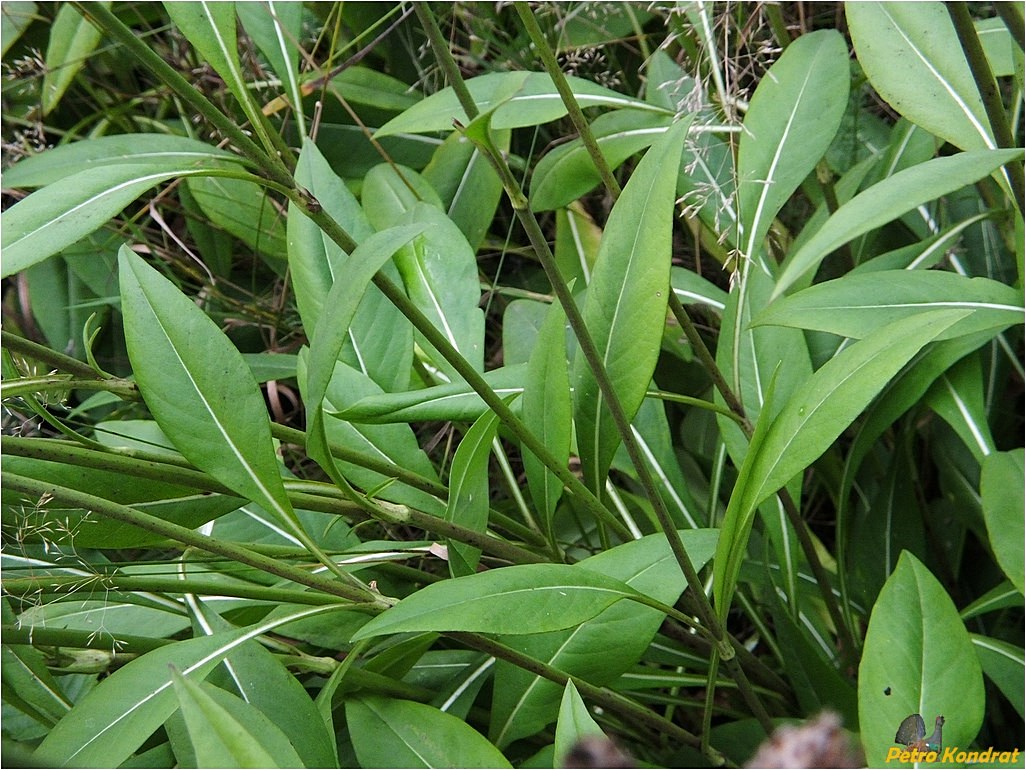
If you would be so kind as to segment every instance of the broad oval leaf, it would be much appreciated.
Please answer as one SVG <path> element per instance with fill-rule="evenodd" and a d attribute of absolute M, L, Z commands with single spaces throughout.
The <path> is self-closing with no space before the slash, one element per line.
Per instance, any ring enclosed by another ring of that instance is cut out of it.
<path fill-rule="evenodd" d="M 240 352 L 202 310 L 126 246 L 119 251 L 119 271 L 126 344 L 140 392 L 160 428 L 190 462 L 242 496 L 261 504 L 284 522 L 299 528 L 284 488 L 270 430 L 270 422 L 260 389 Z"/>
<path fill-rule="evenodd" d="M 36 758 L 42 763 L 56 767 L 103 767 L 120 766 L 177 708 L 169 664 L 184 674 L 203 678 L 225 657 L 240 645 L 287 622 L 338 609 L 333 605 L 299 611 L 255 626 L 169 644 L 135 659 L 106 678 L 61 719 L 36 750 Z"/>
<path fill-rule="evenodd" d="M 480 114 L 495 111 L 491 126 L 495 129 L 531 126 L 557 119 L 566 114 L 566 108 L 548 73 L 515 71 L 490 73 L 465 81 Z M 377 130 L 375 138 L 406 132 L 452 131 L 454 118 L 466 126 L 470 121 L 451 87 L 447 87 L 409 108 Z M 623 95 L 578 77 L 567 77 L 578 104 L 582 107 L 603 106 L 615 108 L 628 107 L 668 114 L 668 110 Z"/>
<path fill-rule="evenodd" d="M 822 227 L 797 250 L 789 256 L 779 277 L 774 292 L 774 298 L 814 269 L 832 251 L 851 240 L 889 222 L 922 204 L 974 183 L 987 176 L 1006 163 L 1022 156 L 1022 150 L 978 150 L 937 158 L 901 171 L 866 189 L 838 208 Z"/>
<path fill-rule="evenodd" d="M 946 590 L 922 563 L 905 551 L 881 592 L 871 614 L 859 672 L 859 723 L 868 766 L 882 768 L 896 731 L 909 714 L 920 714 L 931 726 L 937 716 L 945 716 L 944 746 L 967 748 L 976 737 L 983 720 L 985 696 L 982 671 L 970 637 Z"/>
<path fill-rule="evenodd" d="M 370 696 L 364 696 L 346 701 L 346 719 L 354 748 L 361 767 L 452 768 L 507 768 L 512 766 L 502 753 L 464 721 L 431 706 L 407 700 Z"/>
<path fill-rule="evenodd" d="M 648 152 L 635 171 L 609 216 L 581 315 L 597 349 L 598 355 L 628 420 L 637 412 L 649 385 L 659 353 L 665 320 L 670 278 L 671 240 L 676 179 L 683 145 L 691 120 L 684 120 L 672 126 Z M 594 375 L 583 355 L 576 355 L 573 370 L 575 424 L 585 480 L 592 490 L 601 490 L 620 437 Z"/>
<path fill-rule="evenodd" d="M 985 458 L 982 464 L 980 487 L 983 504 L 983 511 L 991 546 L 999 565 L 1021 594 L 1024 592 L 1024 558 L 1022 545 L 1024 530 L 1023 511 L 1025 506 L 1024 501 L 1024 450 L 1020 449 L 991 454 Z"/>
<path fill-rule="evenodd" d="M 864 337 L 883 325 L 927 311 L 946 309 L 962 309 L 969 311 L 965 319 L 947 328 L 938 339 L 947 339 L 983 331 L 999 329 L 1026 321 L 1020 292 L 999 282 L 986 278 L 972 278 L 940 270 L 883 270 L 871 272 L 854 273 L 815 285 L 789 296 L 779 298 L 754 318 L 752 326 L 776 325 L 823 331 L 855 339 Z"/>
<path fill-rule="evenodd" d="M 530 634 L 569 628 L 592 618 L 608 607 L 625 598 L 637 597 L 638 593 L 621 581 L 569 565 L 529 564 L 495 569 L 430 585 L 409 596 L 362 627 L 353 637 L 353 641 L 391 633 L 418 631 L 467 631 L 506 634 Z"/>
<path fill-rule="evenodd" d="M 856 2 L 845 4 L 845 10 L 855 52 L 861 66 L 873 87 L 888 104 L 909 120 L 964 150 L 996 147 L 980 94 L 948 12 L 940 2 Z"/>

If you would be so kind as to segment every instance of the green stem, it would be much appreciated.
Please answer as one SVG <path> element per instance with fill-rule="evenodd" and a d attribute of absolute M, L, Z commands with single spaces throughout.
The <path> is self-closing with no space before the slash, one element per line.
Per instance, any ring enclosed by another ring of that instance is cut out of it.
<path fill-rule="evenodd" d="M 619 197 L 620 188 L 604 158 L 569 84 L 564 75 L 535 18 L 535 9 L 526 3 L 516 3 L 515 7 L 523 25 L 534 45 L 535 50 L 551 78 L 586 149 L 601 177 L 603 184 L 613 197 L 614 202 Z"/>
<path fill-rule="evenodd" d="M 87 380 L 97 378 L 97 372 L 86 363 L 19 336 L 7 331 L 0 330 L 0 344 L 3 348 L 49 365 L 52 369 L 57 369 Z"/>
<path fill-rule="evenodd" d="M 1018 3 L 1010 3 L 1000 2 L 995 4 L 995 9 L 998 15 L 1003 21 L 1021 51 L 1026 45 L 1026 33 L 1024 33 L 1024 19 L 1022 9 Z"/>
<path fill-rule="evenodd" d="M 82 16 L 104 33 L 123 46 L 144 66 L 163 82 L 175 91 L 184 102 L 194 109 L 209 122 L 243 154 L 252 160 L 274 181 L 286 187 L 294 187 L 294 182 L 288 170 L 280 158 L 266 152 L 254 142 L 227 116 L 211 103 L 187 80 L 167 63 L 113 13 L 102 4 L 83 2 L 76 0 L 73 4 Z"/>
<path fill-rule="evenodd" d="M 611 712 L 689 745 L 697 747 L 701 745 L 701 738 L 664 719 L 656 713 L 607 688 L 594 686 L 580 679 L 573 678 L 573 683 L 583 697 Z M 461 641 L 469 646 L 511 663 L 527 671 L 564 687 L 571 678 L 566 672 L 530 657 L 502 643 L 478 634 L 461 632 L 449 632 L 446 636 Z M 706 757 L 712 761 L 714 766 L 723 766 L 724 756 L 710 747 Z"/>
<path fill-rule="evenodd" d="M 189 529 L 96 496 L 50 483 L 6 472 L 0 472 L 3 488 L 23 493 L 39 499 L 49 498 L 59 504 L 89 511 L 96 515 L 129 524 L 173 541 L 224 557 L 269 573 L 356 603 L 353 609 L 382 610 L 390 606 L 380 598 L 358 588 L 309 572 L 261 555 L 240 546 L 211 538 Z"/>
<path fill-rule="evenodd" d="M 478 115 L 478 108 L 462 77 L 458 66 L 450 53 L 448 44 L 439 27 L 427 2 L 414 2 L 413 6 L 419 20 L 426 34 L 435 55 L 435 59 L 445 73 L 447 81 L 452 87 L 468 119 L 472 120 Z"/>
<path fill-rule="evenodd" d="M 1016 146 L 997 84 L 966 3 L 961 1 L 945 3 L 983 102 L 992 131 L 998 147 L 1011 148 Z M 1004 167 L 1009 179 L 1019 213 L 1026 211 L 1024 200 L 1026 184 L 1023 161 L 1008 161 Z"/>
<path fill-rule="evenodd" d="M 339 603 L 338 598 L 317 592 L 290 590 L 273 587 L 245 584 L 192 576 L 182 579 L 172 576 L 148 576 L 113 573 L 75 576 L 49 575 L 42 577 L 5 577 L 2 581 L 3 592 L 15 596 L 33 594 L 75 595 L 106 594 L 113 591 L 132 592 L 136 591 L 175 594 L 192 593 L 204 595 L 222 595 L 285 604 L 326 605 Z"/>
<path fill-rule="evenodd" d="M 0 394 L 4 398 L 16 397 L 21 395 L 49 392 L 58 392 L 70 390 L 103 390 L 125 398 L 133 398 L 137 396 L 137 387 L 131 381 L 116 379 L 68 379 L 61 375 L 53 376 L 25 378 L 4 381 Z"/>

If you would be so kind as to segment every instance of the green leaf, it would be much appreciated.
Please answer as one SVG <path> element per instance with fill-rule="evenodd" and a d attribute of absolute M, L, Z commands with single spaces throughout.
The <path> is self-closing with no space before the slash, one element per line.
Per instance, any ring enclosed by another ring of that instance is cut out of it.
<path fill-rule="evenodd" d="M 506 634 L 529 634 L 569 628 L 588 620 L 623 598 L 639 595 L 623 582 L 568 565 L 528 564 L 495 569 L 430 585 L 418 591 L 376 617 L 354 635 L 354 641 L 384 634 L 417 631 L 469 631 Z"/>
<path fill-rule="evenodd" d="M 445 519 L 476 532 L 485 532 L 488 524 L 490 498 L 489 489 L 488 462 L 498 427 L 498 417 L 492 412 L 487 412 L 476 420 L 460 442 L 453 458 L 449 481 L 449 496 Z M 482 551 L 449 538 L 448 545 L 448 556 L 450 572 L 455 577 L 475 574 Z"/>
<path fill-rule="evenodd" d="M 466 422 L 474 421 L 486 411 L 487 407 L 479 395 L 461 378 L 457 382 L 416 390 L 363 397 L 355 403 L 329 413 L 333 417 L 358 423 L 373 423 L 412 422 L 434 420 Z M 527 364 L 514 364 L 485 372 L 483 376 L 487 384 L 502 398 L 523 393 L 527 376 Z"/>
<path fill-rule="evenodd" d="M 844 350 L 829 361 L 789 398 L 770 427 L 764 444 L 753 460 L 752 475 L 758 482 L 746 497 L 749 504 L 754 507 L 783 486 L 820 456 L 855 419 L 869 403 L 921 348 L 936 338 L 948 327 L 967 315 L 963 310 L 928 311 L 884 326 Z"/>
<path fill-rule="evenodd" d="M 260 185 L 243 179 L 202 177 L 188 180 L 188 188 L 198 206 L 214 225 L 230 234 L 260 254 L 283 260 L 287 257 L 287 243 L 284 216 Z"/>
<path fill-rule="evenodd" d="M 308 441 L 308 454 L 332 475 L 336 483 L 345 483 L 339 478 L 335 478 L 335 465 L 327 446 L 323 423 L 323 401 L 350 326 L 362 298 L 374 275 L 396 250 L 423 231 L 422 225 L 392 228 L 372 235 L 359 245 L 342 267 L 347 280 L 335 282 L 332 286 L 312 337 L 303 392 L 306 406 Z"/>
<path fill-rule="evenodd" d="M 484 370 L 484 314 L 480 307 L 480 282 L 474 253 L 459 228 L 441 211 L 425 203 L 416 203 L 404 221 L 423 226 L 424 237 L 398 251 L 395 261 L 409 297 L 444 335 L 452 346 L 479 372 Z M 451 381 L 461 379 L 453 367 L 418 332 L 416 336 L 420 345 L 431 352 L 433 363 L 445 372 Z"/>
<path fill-rule="evenodd" d="M 306 767 L 331 767 L 335 761 L 333 736 L 326 730 L 317 709 L 300 680 L 287 669 L 283 661 L 257 641 L 251 640 L 235 648 L 225 659 L 225 664 L 212 672 L 204 686 L 223 688 L 210 693 L 237 718 L 244 722 L 268 723 L 288 736 L 284 748 L 292 753 L 282 765 L 283 751 L 273 743 L 264 744 L 279 760 L 279 766 L 292 767 L 297 762 Z M 209 634 L 233 629 L 232 625 L 211 609 L 210 604 L 198 599 L 193 604 L 194 626 Z M 305 622 L 338 622 L 338 613 L 330 615 L 318 615 Z M 236 705 L 239 701 L 227 693 L 240 696 L 245 707 L 241 712 Z M 252 720 L 247 719 L 252 708 L 258 712 Z M 282 607 L 285 615 L 296 610 L 290 607 Z M 321 540 L 325 548 L 334 545 L 331 541 Z M 280 630 L 281 634 L 289 635 L 287 626 Z M 266 731 L 260 726 L 256 734 L 264 735 Z"/>
<path fill-rule="evenodd" d="M 20 161 L 4 172 L 4 184 L 8 187 L 39 187 L 52 184 L 72 175 L 98 166 L 133 164 L 166 164 L 170 167 L 209 167 L 225 161 L 246 164 L 246 160 L 230 152 L 189 137 L 152 133 L 132 133 L 97 137 L 58 146 Z"/>
<path fill-rule="evenodd" d="M 801 36 L 790 45 L 760 81 L 747 111 L 738 147 L 738 187 L 737 206 L 742 234 L 740 246 L 742 255 L 760 261 L 761 244 L 776 214 L 825 153 L 836 133 L 847 105 L 849 84 L 848 52 L 843 37 L 835 30 L 820 30 Z"/>
<path fill-rule="evenodd" d="M 984 673 L 1001 691 L 1013 705 L 1019 715 L 1023 717 L 1026 706 L 1022 684 L 1026 670 L 1026 655 L 1022 648 L 1001 640 L 977 634 L 969 634 Z"/>
<path fill-rule="evenodd" d="M 831 252 L 856 237 L 879 227 L 924 203 L 948 194 L 988 176 L 1004 164 L 1022 156 L 1022 150 L 977 150 L 936 158 L 901 171 L 866 189 L 838 208 L 822 227 L 797 250 L 790 254 L 780 275 L 774 293 L 774 298 L 812 271 Z"/>
<path fill-rule="evenodd" d="M 41 104 L 44 117 L 56 108 L 65 92 L 72 83 L 101 38 L 100 30 L 84 19 L 73 5 L 62 5 L 51 27 L 45 60 L 45 70 L 41 91 Z M 109 7 L 111 2 L 103 2 L 104 7 Z"/>
<path fill-rule="evenodd" d="M 423 178 L 438 192 L 448 216 L 460 228 L 475 253 L 479 248 L 493 220 L 503 192 L 502 182 L 495 170 L 476 146 L 458 132 L 453 132 L 434 153 L 430 162 L 423 172 Z M 509 152 L 510 130 L 492 132 L 492 138 L 501 153 Z"/>
<path fill-rule="evenodd" d="M 969 311 L 965 319 L 947 329 L 939 340 L 1022 323 L 1026 317 L 1023 309 L 1021 292 L 989 278 L 971 278 L 950 272 L 935 270 L 883 270 L 851 274 L 818 284 L 789 296 L 779 298 L 754 318 L 752 326 L 778 325 L 823 331 L 858 340 L 884 325 L 925 311 L 957 308 Z"/>
<path fill-rule="evenodd" d="M 590 713 L 572 680 L 568 680 L 564 691 L 555 733 L 555 746 L 554 755 L 560 766 L 566 766 L 567 756 L 577 743 L 584 738 L 593 736 L 604 737 L 604 733 Z"/>
<path fill-rule="evenodd" d="M 991 546 L 999 565 L 1021 594 L 1024 590 L 1024 558 L 1022 545 L 1024 537 L 1023 511 L 1026 507 L 1023 490 L 1026 483 L 1026 472 L 1024 468 L 1024 450 L 1020 448 L 1015 450 L 990 454 L 983 460 L 980 485 L 984 516 Z"/>
<path fill-rule="evenodd" d="M 281 82 L 289 101 L 300 135 L 305 135 L 306 131 L 298 66 L 300 54 L 299 43 L 302 33 L 303 3 L 278 0 L 266 0 L 262 2 L 243 2 L 236 5 L 236 11 L 246 31 L 266 59 Z"/>
<path fill-rule="evenodd" d="M 980 355 L 969 355 L 940 377 L 927 394 L 924 403 L 944 419 L 959 435 L 978 462 L 982 462 L 986 456 L 995 451 L 995 443 L 988 423 L 984 391 L 984 377 Z"/>
<path fill-rule="evenodd" d="M 903 116 L 963 150 L 969 150 L 996 147 L 979 91 L 948 13 L 941 2 L 905 3 L 861 2 L 846 4 L 845 9 L 854 48 L 860 64 L 873 87 L 887 103 Z"/>
<path fill-rule="evenodd" d="M 169 179 L 198 173 L 194 167 L 175 164 L 119 164 L 88 170 L 66 177 L 31 194 L 4 212 L 0 247 L 3 251 L 2 277 L 7 277 L 43 260 L 69 246 L 98 229 L 148 189 Z"/>
<path fill-rule="evenodd" d="M 547 73 L 514 71 L 489 73 L 467 80 L 466 85 L 480 113 L 495 112 L 491 125 L 493 129 L 513 128 L 536 125 L 558 119 L 566 114 L 566 108 Z M 375 138 L 406 132 L 452 131 L 454 118 L 466 126 L 470 121 L 451 87 L 446 87 L 408 109 L 375 131 Z M 571 76 L 567 78 L 579 105 L 583 108 L 598 106 L 617 108 L 629 107 L 668 115 L 669 111 L 620 94 L 583 79 Z"/>
<path fill-rule="evenodd" d="M 832 358 L 790 396 L 763 436 L 761 432 L 764 421 L 761 415 L 744 460 L 723 524 L 723 533 L 717 553 L 714 589 L 718 611 L 725 618 L 748 543 L 754 513 L 759 504 L 785 485 L 821 455 L 918 351 L 968 312 L 957 310 L 944 310 L 925 313 L 884 326 Z"/>
<path fill-rule="evenodd" d="M 36 3 L 31 0 L 10 0 L 4 4 L 3 10 L 0 14 L 0 55 L 6 54 L 9 49 L 20 37 L 36 17 L 37 7 Z"/>
<path fill-rule="evenodd" d="M 572 430 L 572 407 L 566 343 L 566 316 L 557 301 L 550 306 L 529 359 L 522 408 L 524 425 L 542 441 L 561 465 L 566 465 L 569 459 Z M 530 452 L 525 450 L 522 454 L 529 490 L 536 509 L 543 514 L 546 531 L 550 531 L 552 519 L 557 503 L 563 492 L 563 484 L 558 477 Z"/>
<path fill-rule="evenodd" d="M 728 293 L 706 279 L 694 272 L 678 266 L 671 266 L 671 282 L 674 292 L 683 305 L 697 304 L 709 307 L 718 312 L 722 313 L 725 309 L 728 299 Z"/>
<path fill-rule="evenodd" d="M 640 406 L 651 379 L 659 353 L 665 320 L 670 268 L 674 194 L 681 149 L 691 121 L 687 119 L 672 126 L 648 152 L 635 171 L 609 216 L 581 315 L 596 345 L 598 355 L 628 420 L 632 419 Z M 573 370 L 575 424 L 585 481 L 593 491 L 600 492 L 620 437 L 595 378 L 583 355 L 576 355 Z"/>
<path fill-rule="evenodd" d="M 346 718 L 352 742 L 361 766 L 367 768 L 381 767 L 432 768 L 507 768 L 512 766 L 501 753 L 463 720 L 427 705 L 405 700 L 365 696 L 346 701 Z"/>
<path fill-rule="evenodd" d="M 237 34 L 236 6 L 234 2 L 211 2 L 207 0 L 191 0 L 187 2 L 164 2 L 164 8 L 169 17 L 199 54 L 221 77 L 242 108 L 254 131 L 263 138 L 265 147 L 271 146 L 264 127 L 266 120 L 257 106 L 251 94 L 240 64 Z"/>
<path fill-rule="evenodd" d="M 945 716 L 944 746 L 967 748 L 975 738 L 983 720 L 985 695 L 982 672 L 969 635 L 945 589 L 916 558 L 905 552 L 880 594 L 871 614 L 859 671 L 859 714 L 861 735 L 868 765 L 882 767 L 896 732 L 907 715 L 919 713 L 929 726 L 937 716 Z"/>
<path fill-rule="evenodd" d="M 45 658 L 39 650 L 29 645 L 4 645 L 0 649 L 0 673 L 2 677 L 4 701 L 11 704 L 48 728 L 52 728 L 72 707 L 71 702 L 47 667 Z M 4 608 L 5 625 L 16 621 L 6 602 Z"/>
<path fill-rule="evenodd" d="M 132 755 L 177 708 L 169 666 L 173 666 L 184 674 L 202 679 L 227 655 L 240 645 L 286 622 L 337 609 L 335 605 L 302 610 L 256 626 L 169 644 L 135 659 L 103 680 L 64 717 L 45 738 L 36 751 L 36 760 L 54 767 L 105 767 L 118 766 Z"/>
<path fill-rule="evenodd" d="M 664 617 L 657 611 L 632 602 L 620 602 L 574 629 L 505 637 L 502 641 L 526 655 L 595 685 L 603 685 L 612 682 L 637 662 L 649 647 Z M 503 747 L 518 739 L 538 733 L 556 718 L 562 692 L 557 684 L 507 662 L 497 661 L 496 665 L 490 736 L 498 746 Z M 574 567 L 615 578 L 665 604 L 675 604 L 685 587 L 683 576 L 664 535 L 655 534 L 625 543 L 583 560 Z M 678 531 L 695 569 L 701 569 L 711 557 L 716 547 L 718 531 L 689 529 Z"/>
<path fill-rule="evenodd" d="M 244 358 L 214 322 L 192 301 L 126 246 L 119 252 L 119 271 L 126 344 L 140 392 L 159 426 L 176 447 L 191 463 L 246 498 L 262 505 L 301 538 L 305 538 L 285 491 L 270 431 L 270 422 L 261 392 Z"/>
<path fill-rule="evenodd" d="M 172 681 L 193 748 L 198 767 L 227 767 L 250 768 L 303 767 L 302 762 L 284 733 L 256 708 L 216 687 L 195 682 L 172 669 Z"/>
<path fill-rule="evenodd" d="M 356 424 L 334 419 L 324 421 L 325 434 L 330 445 L 345 447 L 372 460 L 389 462 L 440 485 L 436 471 L 430 460 L 420 447 L 412 427 L 406 422 L 387 424 Z M 375 497 L 403 504 L 438 515 L 444 515 L 445 504 L 432 495 L 398 481 L 388 482 L 394 478 L 354 463 L 336 460 L 339 469 L 354 484 L 366 490 L 383 487 Z M 382 396 L 381 388 L 368 377 L 355 369 L 342 363 L 337 363 L 324 398 L 324 409 L 328 414 L 364 397 Z"/>
<path fill-rule="evenodd" d="M 531 208 L 536 211 L 545 211 L 564 206 L 581 197 L 601 183 L 601 178 L 582 140 L 578 138 L 549 151 L 538 163 L 531 177 L 530 200 Z M 650 146 L 669 128 L 673 116 L 628 110 L 607 113 L 596 118 L 591 126 L 596 141 L 610 169 L 615 170 L 634 154 Z"/>
<path fill-rule="evenodd" d="M 369 222 L 376 230 L 383 230 L 400 222 L 403 216 L 409 214 L 418 203 L 426 204 L 443 211 L 444 207 L 438 194 L 431 185 L 423 176 L 412 169 L 404 166 L 381 163 L 370 169 L 364 177 L 361 194 L 363 207 Z"/>

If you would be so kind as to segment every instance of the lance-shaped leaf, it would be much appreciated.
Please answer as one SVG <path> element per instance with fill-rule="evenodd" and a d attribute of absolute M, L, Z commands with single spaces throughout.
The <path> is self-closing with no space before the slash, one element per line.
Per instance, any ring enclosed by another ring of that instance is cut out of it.
<path fill-rule="evenodd" d="M 36 191 L 3 213 L 0 246 L 3 252 L 2 277 L 7 277 L 43 260 L 69 246 L 98 229 L 148 189 L 169 179 L 203 173 L 190 164 L 119 164 L 85 170 Z"/>
<path fill-rule="evenodd" d="M 761 243 L 778 211 L 823 155 L 836 133 L 848 101 L 849 77 L 848 53 L 843 37 L 835 30 L 820 30 L 801 36 L 789 46 L 760 82 L 746 115 L 738 148 L 738 208 L 743 235 L 740 244 L 743 255 L 757 260 Z"/>
<path fill-rule="evenodd" d="M 131 756 L 178 707 L 169 666 L 173 666 L 183 674 L 202 679 L 221 661 L 240 645 L 285 623 L 338 609 L 335 605 L 300 610 L 254 626 L 174 643 L 148 653 L 130 662 L 102 681 L 59 722 L 39 746 L 35 756 L 44 765 L 54 767 L 105 767 L 118 766 Z"/>
<path fill-rule="evenodd" d="M 566 344 L 565 314 L 559 303 L 552 303 L 538 335 L 529 360 L 522 407 L 524 423 L 530 431 L 539 437 L 560 463 L 565 465 L 569 459 L 572 424 L 572 408 Z M 558 501 L 563 491 L 563 483 L 531 452 L 523 451 L 523 460 L 529 488 L 535 506 L 542 514 L 548 531 Z"/>
<path fill-rule="evenodd" d="M 642 402 L 658 357 L 665 321 L 670 268 L 673 204 L 680 157 L 690 120 L 684 120 L 671 127 L 643 158 L 609 216 L 582 313 L 587 328 L 597 348 L 598 355 L 627 419 L 631 420 Z M 593 373 L 583 355 L 576 356 L 574 367 L 574 416 L 585 479 L 591 490 L 601 490 L 620 436 Z"/>
<path fill-rule="evenodd" d="M 181 453 L 196 466 L 247 499 L 255 501 L 273 513 L 301 538 L 306 538 L 285 491 L 270 430 L 270 422 L 260 389 L 240 352 L 203 311 L 171 283 L 126 246 L 119 253 L 119 275 L 126 344 L 140 392 L 158 425 Z"/>
<path fill-rule="evenodd" d="M 395 251 L 423 231 L 423 226 L 414 225 L 389 229 L 371 236 L 358 246 L 343 267 L 346 279 L 334 282 L 324 304 L 324 309 L 317 323 L 311 343 L 303 392 L 306 408 L 309 455 L 331 474 L 336 483 L 344 484 L 328 448 L 323 424 L 324 414 L 322 403 L 326 394 L 335 366 L 360 302 L 373 277 Z"/>
<path fill-rule="evenodd" d="M 205 683 L 198 683 L 172 669 L 172 676 L 174 687 L 198 767 L 301 767 L 302 762 L 289 740 L 279 727 L 253 706 L 221 689 Z"/>
<path fill-rule="evenodd" d="M 970 311 L 964 320 L 948 328 L 940 340 L 1022 323 L 1026 319 L 1021 292 L 989 278 L 972 278 L 939 270 L 882 270 L 852 274 L 818 284 L 789 296 L 779 298 L 754 318 L 752 326 L 777 325 L 818 330 L 856 339 L 861 338 L 883 325 L 930 310 L 963 309 Z"/>
<path fill-rule="evenodd" d="M 762 418 L 746 455 L 725 518 L 715 563 L 714 590 L 718 612 L 725 618 L 747 546 L 755 510 L 762 501 L 781 488 L 822 454 L 918 351 L 967 314 L 965 310 L 942 310 L 928 312 L 884 326 L 832 358 L 791 395 L 762 437 L 760 431 Z"/>
<path fill-rule="evenodd" d="M 462 380 L 418 390 L 367 396 L 342 409 L 330 412 L 331 416 L 352 422 L 367 423 L 386 423 L 437 420 L 471 422 L 481 416 L 488 408 L 478 393 L 472 390 L 466 382 Z M 513 364 L 484 373 L 483 380 L 502 398 L 523 394 L 528 375 L 527 364 Z"/>
<path fill-rule="evenodd" d="M 578 138 L 548 152 L 537 165 L 532 175 L 530 202 L 533 210 L 544 211 L 567 205 L 600 184 L 601 178 L 582 140 Z M 607 113 L 595 119 L 591 127 L 598 145 L 610 169 L 616 169 L 632 155 L 648 147 L 666 131 L 673 116 L 629 110 Z"/>
<path fill-rule="evenodd" d="M 254 129 L 262 137 L 265 133 L 264 124 L 266 120 L 256 106 L 241 68 L 238 51 L 235 2 L 211 2 L 207 0 L 196 0 L 185 2 L 164 2 L 167 14 L 205 61 L 219 74 L 242 108 Z M 270 140 L 264 136 L 264 146 L 271 147 Z"/>
<path fill-rule="evenodd" d="M 50 113 L 59 103 L 62 97 L 100 41 L 102 35 L 100 30 L 83 18 L 82 14 L 73 5 L 63 5 L 59 10 L 51 28 L 46 54 L 40 101 L 44 116 Z M 104 6 L 109 7 L 111 2 L 103 2 Z"/>
<path fill-rule="evenodd" d="M 1023 516 L 1024 504 L 1024 450 L 1020 449 L 990 454 L 982 463 L 980 487 L 983 502 L 983 512 L 991 545 L 998 563 L 1021 594 L 1024 590 L 1024 557 L 1022 548 L 1024 528 Z"/>
<path fill-rule="evenodd" d="M 246 31 L 260 50 L 283 85 L 295 117 L 300 135 L 306 134 L 298 67 L 299 54 L 299 40 L 302 33 L 303 3 L 275 0 L 267 0 L 263 2 L 242 2 L 235 7 Z"/>
<path fill-rule="evenodd" d="M 555 733 L 555 745 L 554 756 L 559 759 L 560 766 L 565 766 L 570 753 L 579 741 L 586 738 L 604 738 L 604 733 L 592 716 L 571 679 L 565 686 Z"/>
<path fill-rule="evenodd" d="M 425 704 L 394 698 L 364 696 L 346 701 L 346 719 L 354 749 L 362 767 L 451 768 L 509 768 L 510 764 L 500 751 L 462 719 Z"/>
<path fill-rule="evenodd" d="M 498 427 L 498 419 L 494 412 L 489 411 L 476 420 L 461 441 L 453 458 L 449 484 L 450 490 L 445 519 L 471 530 L 483 533 L 487 528 L 489 512 L 489 493 L 488 460 Z M 476 570 L 481 553 L 479 549 L 449 539 L 448 550 L 450 572 L 455 577 L 473 574 Z"/>
<path fill-rule="evenodd" d="M 883 225 L 922 204 L 979 181 L 1006 163 L 1022 155 L 1022 150 L 979 150 L 936 158 L 901 171 L 868 188 L 838 208 L 822 227 L 797 250 L 790 255 L 778 280 L 774 293 L 774 298 L 814 269 L 831 252 L 856 237 Z"/>
<path fill-rule="evenodd" d="M 100 166 L 137 163 L 142 164 L 165 164 L 171 167 L 194 167 L 198 165 L 215 165 L 226 161 L 246 165 L 249 161 L 228 151 L 189 137 L 152 133 L 134 133 L 96 137 L 59 146 L 21 160 L 4 172 L 4 187 L 38 187 L 51 184 L 82 171 Z"/>
<path fill-rule="evenodd" d="M 983 676 L 971 639 L 946 590 L 922 563 L 905 551 L 881 592 L 871 614 L 858 677 L 859 723 L 868 766 L 882 766 L 896 731 L 909 714 L 920 714 L 931 725 L 938 716 L 945 716 L 944 746 L 966 747 L 975 739 L 983 719 L 985 698 Z"/>
<path fill-rule="evenodd" d="M 846 4 L 845 9 L 854 49 L 863 70 L 874 88 L 885 101 L 910 121 L 964 150 L 996 147 L 978 87 L 947 10 L 938 2 L 907 3 L 859 2 Z"/>
<path fill-rule="evenodd" d="M 566 114 L 566 108 L 549 75 L 545 73 L 516 71 L 512 72 L 491 73 L 467 80 L 466 85 L 480 113 L 495 112 L 491 125 L 494 129 L 523 127 L 555 120 Z M 384 125 L 375 134 L 376 138 L 406 132 L 452 131 L 454 118 L 465 125 L 470 122 L 452 88 L 447 87 L 418 103 Z M 668 110 L 623 95 L 586 80 L 572 76 L 567 78 L 578 104 L 583 108 L 597 106 L 616 108 L 628 107 L 668 114 Z"/>
<path fill-rule="evenodd" d="M 391 633 L 418 631 L 465 631 L 507 634 L 530 634 L 569 628 L 590 619 L 622 599 L 641 596 L 621 581 L 569 565 L 543 564 L 527 564 L 495 569 L 430 585 L 409 596 L 362 627 L 353 637 L 353 641 Z"/>

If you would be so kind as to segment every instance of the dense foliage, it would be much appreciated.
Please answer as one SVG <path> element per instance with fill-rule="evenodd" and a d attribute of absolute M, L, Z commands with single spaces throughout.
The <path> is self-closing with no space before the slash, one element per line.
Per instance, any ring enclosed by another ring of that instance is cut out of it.
<path fill-rule="evenodd" d="M 777 724 L 814 718 L 836 761 L 885 762 L 891 749 L 1022 749 L 1024 701 L 1023 198 L 1023 21 L 1020 3 L 440 4 L 267 2 L 3 3 L 3 761 L 105 767 L 559 767 L 580 738 L 605 733 L 640 762 L 666 766 L 743 765 Z"/>

